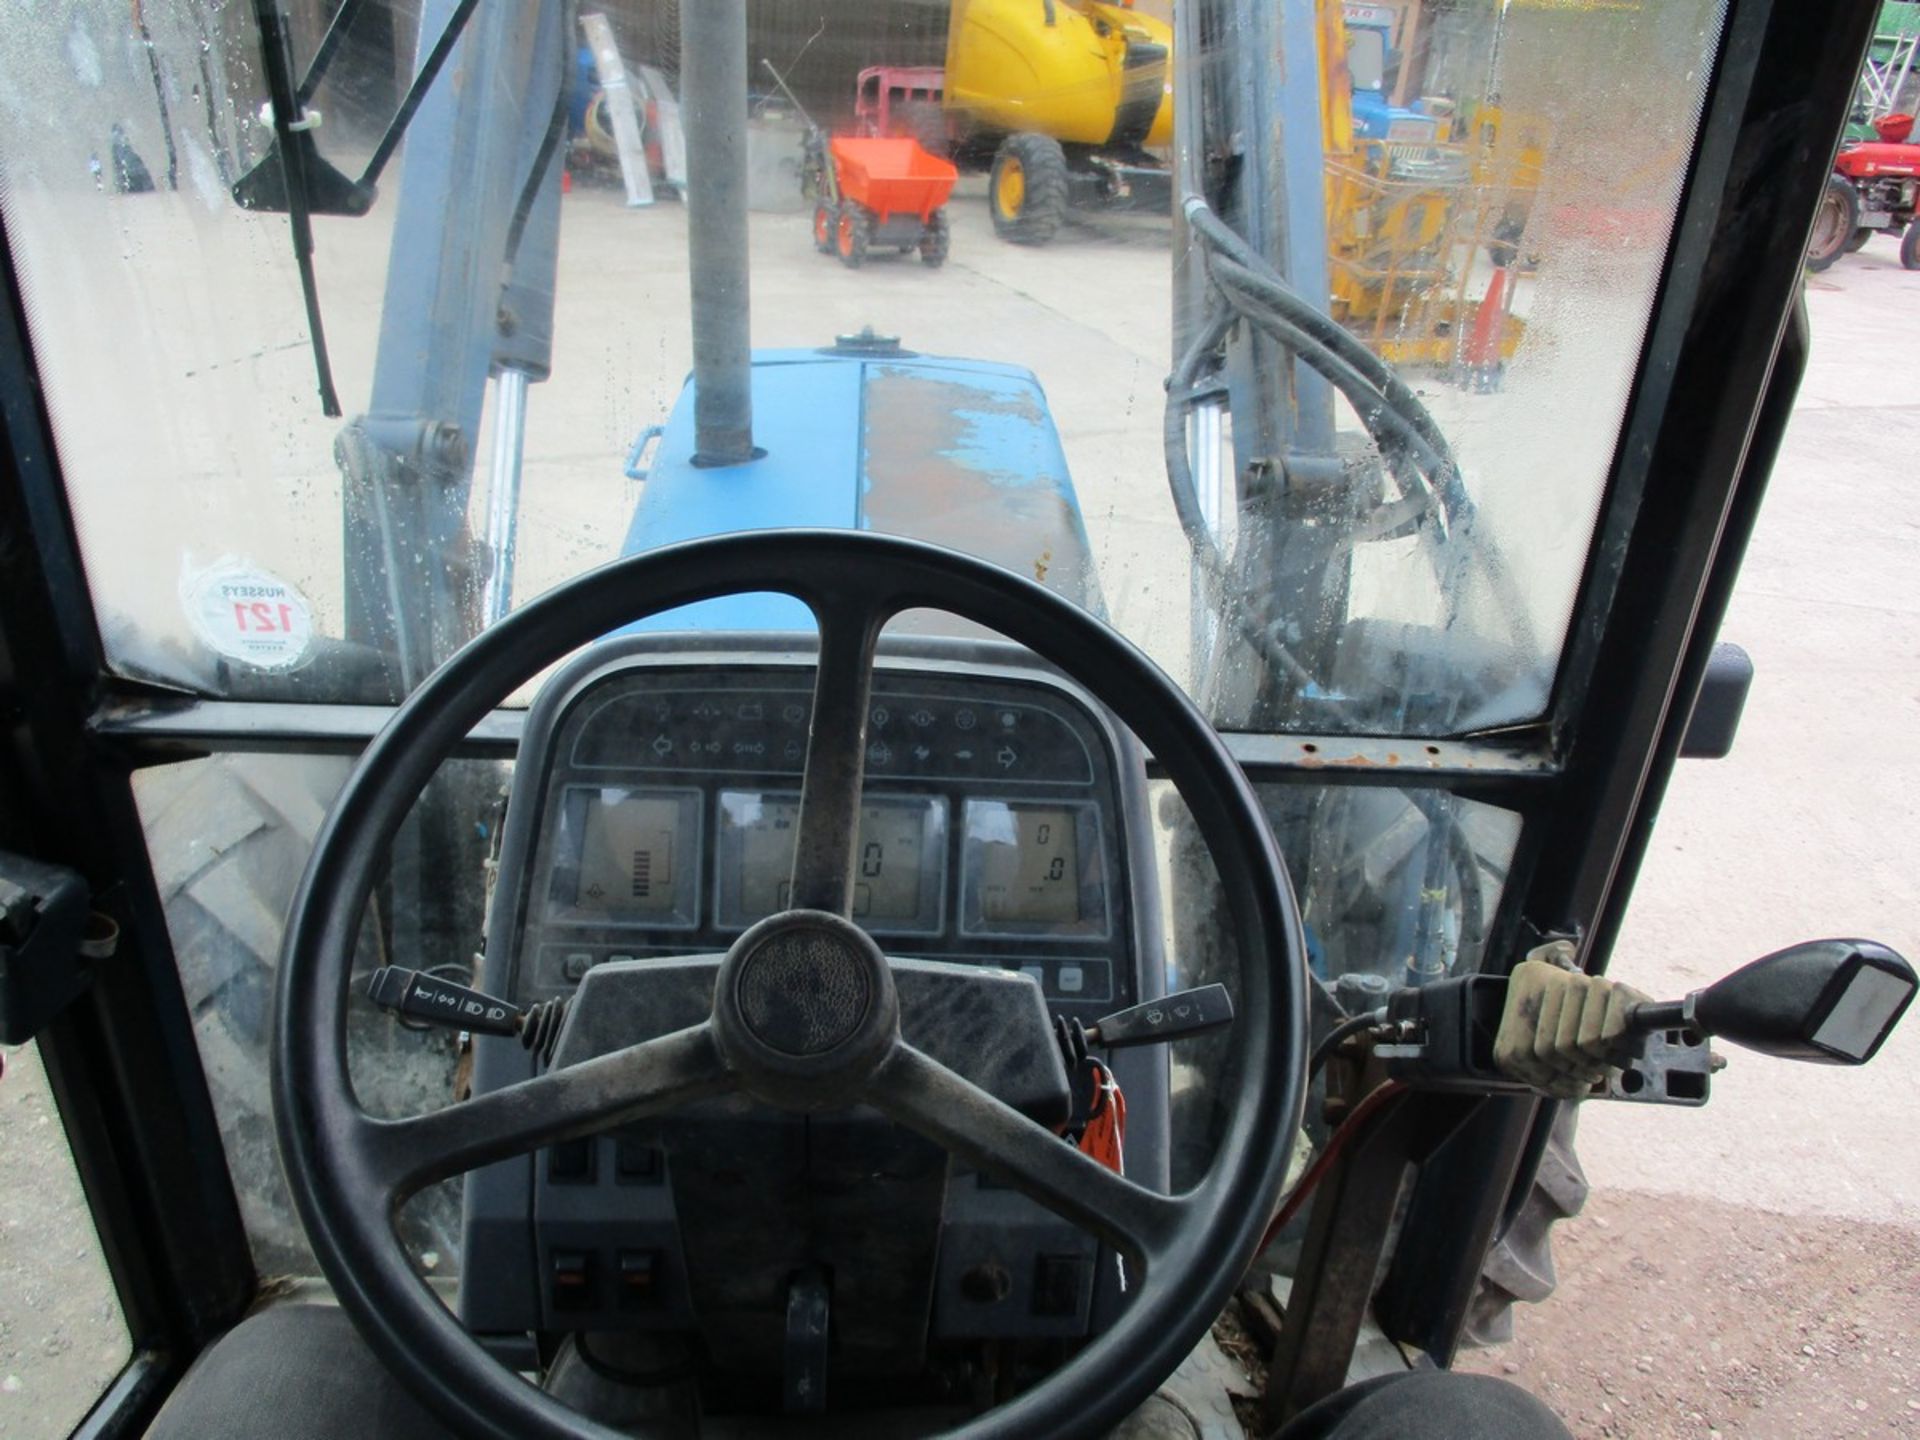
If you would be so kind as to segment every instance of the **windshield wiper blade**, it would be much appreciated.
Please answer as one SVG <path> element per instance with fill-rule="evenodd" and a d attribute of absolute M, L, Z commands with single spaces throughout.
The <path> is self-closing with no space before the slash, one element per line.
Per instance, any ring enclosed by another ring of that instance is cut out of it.
<path fill-rule="evenodd" d="M 377 181 L 476 8 L 479 0 L 459 0 L 358 180 L 349 178 L 318 153 L 304 108 L 331 64 L 363 0 L 345 0 L 297 90 L 294 85 L 291 40 L 278 0 L 253 0 L 273 116 L 274 142 L 258 164 L 231 187 L 236 203 L 251 211 L 287 211 L 312 343 L 323 414 L 337 418 L 343 414 L 334 385 L 318 298 L 313 261 L 312 214 L 362 216 L 372 207 Z"/>
<path fill-rule="evenodd" d="M 298 115 L 291 75 L 291 52 L 289 38 L 277 0 L 254 0 L 276 136 L 274 150 L 233 187 L 234 198 L 246 209 L 279 209 L 269 201 L 277 197 L 287 210 L 309 328 L 324 415 L 337 418 L 343 414 L 335 389 L 317 294 L 309 203 L 309 164 L 317 176 L 329 173 L 342 184 L 353 185 L 316 154 L 309 131 L 292 129 Z"/>
<path fill-rule="evenodd" d="M 350 178 L 321 156 L 313 140 L 305 109 L 328 71 L 363 0 L 344 0 L 296 91 L 291 85 L 292 61 L 286 27 L 276 0 L 255 0 L 266 58 L 270 94 L 275 112 L 275 141 L 257 165 L 232 188 L 235 200 L 245 208 L 265 211 L 292 210 L 289 174 L 297 165 L 304 183 L 301 200 L 307 213 L 359 217 L 371 210 L 380 176 L 477 7 L 479 0 L 459 0 L 357 180 Z M 283 127 L 281 113 L 296 117 Z M 269 28 L 279 40 L 269 41 Z"/>

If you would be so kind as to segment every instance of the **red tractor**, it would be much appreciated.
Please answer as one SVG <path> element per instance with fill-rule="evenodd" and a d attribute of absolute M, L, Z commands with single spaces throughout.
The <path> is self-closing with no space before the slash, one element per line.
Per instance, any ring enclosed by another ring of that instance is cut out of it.
<path fill-rule="evenodd" d="M 1916 222 L 1916 205 L 1920 200 L 1920 144 L 1910 143 L 1915 116 L 1891 113 L 1874 121 L 1879 140 L 1845 145 L 1840 151 L 1816 216 L 1806 264 L 1809 270 L 1820 271 L 1831 265 L 1841 254 L 1859 250 L 1877 231 L 1901 232 L 1900 258 L 1904 268 L 1920 270 L 1920 222 Z"/>

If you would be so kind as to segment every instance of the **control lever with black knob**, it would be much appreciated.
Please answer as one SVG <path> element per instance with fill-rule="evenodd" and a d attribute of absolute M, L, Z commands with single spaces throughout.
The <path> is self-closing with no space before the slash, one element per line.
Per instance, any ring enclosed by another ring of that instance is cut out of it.
<path fill-rule="evenodd" d="M 1606 1098 L 1693 1105 L 1706 1103 L 1709 1077 L 1725 1063 L 1705 1043 L 1716 1038 L 1779 1058 L 1847 1065 L 1865 1064 L 1878 1052 L 1920 989 L 1913 966 L 1891 949 L 1872 940 L 1828 939 L 1795 945 L 1763 957 L 1678 1001 L 1656 1001 L 1616 981 L 1571 968 L 1571 946 L 1561 940 L 1537 948 L 1507 976 L 1474 973 L 1392 993 L 1370 1052 L 1392 1078 L 1419 1088 L 1489 1093 L 1526 1088 L 1561 1099 Z"/>

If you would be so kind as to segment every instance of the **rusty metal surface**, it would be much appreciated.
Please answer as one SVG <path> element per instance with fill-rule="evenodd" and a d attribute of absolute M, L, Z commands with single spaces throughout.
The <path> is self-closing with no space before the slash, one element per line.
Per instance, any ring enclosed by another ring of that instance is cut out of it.
<path fill-rule="evenodd" d="M 938 367 L 920 363 L 868 363 L 863 396 L 860 522 L 864 528 L 925 539 L 981 557 L 1041 583 L 1099 615 L 1105 615 L 1090 548 L 1057 433 L 1038 383 L 1029 376 L 995 367 Z"/>

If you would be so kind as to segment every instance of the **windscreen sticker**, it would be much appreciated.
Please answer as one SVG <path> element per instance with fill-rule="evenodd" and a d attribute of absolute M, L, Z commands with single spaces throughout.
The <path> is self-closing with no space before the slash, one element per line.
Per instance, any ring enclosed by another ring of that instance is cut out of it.
<path fill-rule="evenodd" d="M 290 583 L 233 557 L 224 558 L 206 569 L 182 576 L 181 597 L 196 634 L 220 654 L 263 670 L 286 670 L 299 664 L 306 656 L 313 639 L 311 610 L 304 596 Z"/>

